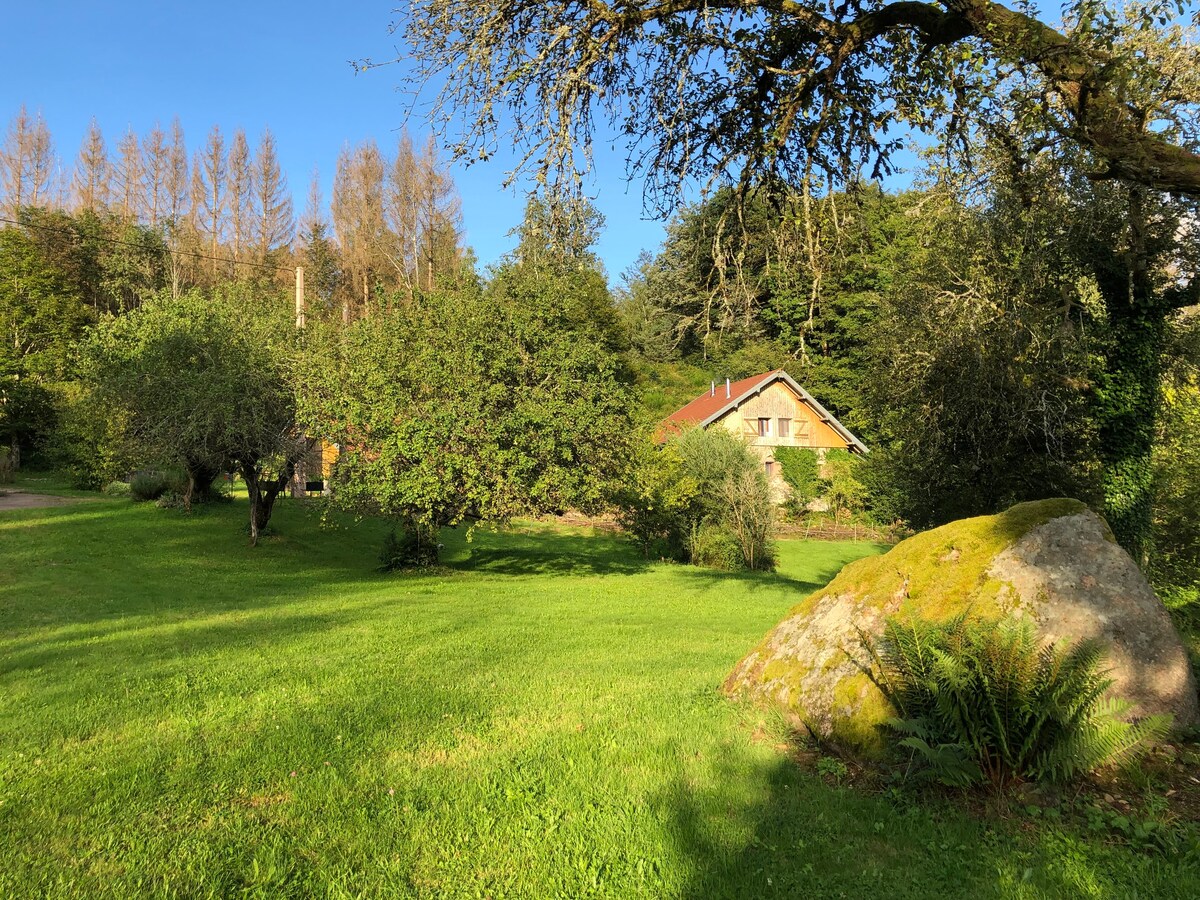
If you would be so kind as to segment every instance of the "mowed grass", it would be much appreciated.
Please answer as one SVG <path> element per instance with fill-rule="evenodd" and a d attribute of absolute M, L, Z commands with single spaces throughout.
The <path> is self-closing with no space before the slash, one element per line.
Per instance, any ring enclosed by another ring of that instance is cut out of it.
<path fill-rule="evenodd" d="M 921 805 L 831 786 L 795 766 L 762 712 L 723 699 L 717 688 L 731 667 L 800 597 L 873 548 L 869 545 L 786 542 L 777 575 L 730 576 L 644 561 L 613 536 L 544 528 L 447 536 L 446 569 L 431 574 L 386 576 L 373 571 L 383 526 L 370 522 L 323 530 L 312 507 L 282 501 L 271 537 L 255 550 L 246 546 L 240 501 L 185 514 L 121 500 L 102 500 L 60 508 L 0 513 L 0 897 L 411 897 L 1196 897 L 1200 889 L 1194 862 L 1100 844 L 1063 830 L 1029 830 L 970 817 L 946 803 Z"/>

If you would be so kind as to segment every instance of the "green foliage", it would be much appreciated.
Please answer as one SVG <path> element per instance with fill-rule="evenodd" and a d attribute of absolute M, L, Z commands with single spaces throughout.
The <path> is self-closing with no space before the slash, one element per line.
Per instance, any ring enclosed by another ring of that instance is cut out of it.
<path fill-rule="evenodd" d="M 439 547 L 436 532 L 418 527 L 409 527 L 398 532 L 394 527 L 385 536 L 379 557 L 380 571 L 389 572 L 432 566 L 437 563 Z"/>
<path fill-rule="evenodd" d="M 184 487 L 183 480 L 178 473 L 148 470 L 135 473 L 128 484 L 128 493 L 135 502 L 146 502 L 159 500 L 169 493 L 180 493 Z"/>
<path fill-rule="evenodd" d="M 773 545 L 774 503 L 759 462 L 744 443 L 722 428 L 696 429 L 672 437 L 660 447 L 646 441 L 636 450 L 626 481 L 614 496 L 620 523 L 647 553 L 720 568 L 772 569 L 776 559 Z"/>
<path fill-rule="evenodd" d="M 117 497 L 132 497 L 132 487 L 131 482 L 115 480 L 104 486 L 103 492 L 106 496 Z"/>
<path fill-rule="evenodd" d="M 1098 365 L 1094 319 L 1097 308 L 1096 286 L 1074 258 L 1063 229 L 1089 220 L 1046 185 L 1042 204 L 1018 203 L 1015 188 L 1001 185 L 977 208 L 936 192 L 927 196 L 922 212 L 923 251 L 909 260 L 899 260 L 871 342 L 872 361 L 865 385 L 865 409 L 876 436 L 859 480 L 871 486 L 872 502 L 882 519 L 902 519 L 919 528 L 1000 510 L 1018 502 L 1054 496 L 1094 497 L 1097 447 L 1089 394 Z"/>
<path fill-rule="evenodd" d="M 332 483 L 334 504 L 357 511 L 384 514 L 416 527 L 434 530 L 468 520 L 503 521 L 513 516 L 602 509 L 625 465 L 630 400 L 621 381 L 621 360 L 606 348 L 604 337 L 586 321 L 573 323 L 567 296 L 558 307 L 555 291 L 572 289 L 574 276 L 523 283 L 516 294 L 511 272 L 486 294 L 471 286 L 422 295 L 413 304 L 397 304 L 343 328 L 315 332 L 304 369 L 303 414 L 308 431 L 342 447 Z"/>
<path fill-rule="evenodd" d="M 823 496 L 829 503 L 837 518 L 843 513 L 852 515 L 864 511 L 868 498 L 868 490 L 859 477 L 859 470 L 862 464 L 863 457 L 845 450 L 834 448 L 826 451 L 825 460 L 821 475 L 824 486 Z"/>
<path fill-rule="evenodd" d="M 1154 478 L 1153 537 L 1150 571 L 1155 587 L 1181 601 L 1187 596 L 1196 605 L 1200 594 L 1200 319 L 1193 315 L 1176 325 L 1163 386 L 1157 438 L 1154 450 Z"/>
<path fill-rule="evenodd" d="M 702 522 L 694 526 L 687 539 L 687 551 L 691 563 L 698 566 L 726 571 L 735 571 L 746 567 L 742 548 L 736 536 L 725 526 L 708 522 Z"/>
<path fill-rule="evenodd" d="M 719 519 L 735 539 L 743 566 L 752 570 L 770 570 L 774 568 L 776 550 L 773 539 L 775 520 L 775 502 L 765 475 L 758 467 L 728 474 L 719 485 L 723 508 Z"/>
<path fill-rule="evenodd" d="M 525 220 L 517 231 L 521 240 L 517 247 L 493 272 L 487 292 L 493 301 L 533 318 L 543 327 L 578 335 L 596 343 L 609 353 L 619 353 L 629 347 L 629 338 L 608 287 L 602 265 L 591 250 L 604 219 L 590 203 L 568 204 L 566 208 L 554 207 L 532 199 L 526 209 Z"/>
<path fill-rule="evenodd" d="M 56 469 L 68 475 L 75 487 L 96 490 L 129 472 L 134 464 L 125 432 L 125 417 L 122 410 L 101 400 L 88 384 L 73 381 L 57 384 L 52 393 L 54 408 L 54 427 L 41 442 L 39 456 Z"/>
<path fill-rule="evenodd" d="M 44 451 L 60 421 L 55 401 L 54 382 L 26 369 L 21 361 L 6 360 L 0 350 L 0 445 L 7 447 L 11 455 L 11 464 L 16 468 L 29 457 Z"/>
<path fill-rule="evenodd" d="M 817 451 L 807 448 L 782 446 L 774 449 L 774 458 L 780 465 L 783 478 L 791 490 L 791 501 L 801 508 L 819 496 L 821 484 L 820 469 Z"/>
<path fill-rule="evenodd" d="M 919 254 L 919 220 L 909 213 L 924 199 L 920 194 L 888 195 L 869 185 L 852 194 L 837 193 L 819 201 L 779 186 L 757 190 L 740 209 L 733 193 L 721 190 L 705 203 L 684 210 L 670 223 L 664 248 L 654 257 L 643 257 L 627 276 L 620 306 L 636 350 L 652 360 L 680 358 L 700 363 L 726 377 L 743 377 L 785 366 L 849 427 L 870 433 L 870 421 L 860 414 L 864 378 L 880 294 L 889 288 L 892 269 Z"/>
<path fill-rule="evenodd" d="M 137 463 L 177 467 L 187 473 L 184 502 L 203 497 L 220 471 L 235 470 L 241 473 L 251 497 L 251 541 L 268 522 L 273 504 L 308 445 L 295 429 L 294 363 L 297 337 L 286 299 L 245 285 L 236 285 L 204 295 L 197 293 L 155 299 L 122 316 L 106 318 L 97 327 L 85 351 L 85 371 L 94 390 L 90 409 L 121 417 L 123 434 Z"/>
<path fill-rule="evenodd" d="M 617 508 L 617 519 L 624 532 L 634 538 L 646 558 L 684 559 L 688 554 L 686 542 L 690 534 L 685 524 L 697 506 L 701 485 L 685 468 L 677 441 L 669 441 L 660 445 L 648 439 L 633 442 L 628 473 L 617 492 L 614 501 Z"/>
<path fill-rule="evenodd" d="M 1101 668 L 1105 651 L 1097 641 L 1083 640 L 1072 646 L 1039 647 L 1033 623 L 1027 619 L 982 620 L 963 614 L 942 623 L 915 618 L 890 618 L 877 645 L 866 644 L 872 661 L 868 674 L 898 713 L 889 726 L 927 774 L 948 784 L 962 786 L 985 781 L 999 787 L 1014 779 L 1064 782 L 1136 753 L 1148 742 L 1164 735 L 1170 718 L 1150 716 L 1133 725 L 1119 720 L 1130 704 L 1103 698 L 1112 684 Z"/>
<path fill-rule="evenodd" d="M 817 759 L 816 768 L 817 774 L 823 777 L 830 778 L 839 784 L 849 776 L 849 768 L 845 762 L 835 757 L 826 756 L 822 756 Z"/>

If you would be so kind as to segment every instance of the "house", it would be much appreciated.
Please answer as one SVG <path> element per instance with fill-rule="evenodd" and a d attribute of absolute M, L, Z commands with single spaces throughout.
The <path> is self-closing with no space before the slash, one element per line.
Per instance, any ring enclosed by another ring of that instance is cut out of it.
<path fill-rule="evenodd" d="M 868 453 L 864 444 L 846 428 L 797 382 L 782 369 L 723 384 L 712 383 L 709 390 L 666 418 L 662 424 L 662 432 L 678 431 L 692 427 L 724 427 L 735 435 L 744 438 L 752 451 L 763 461 L 765 473 L 776 497 L 782 499 L 787 489 L 774 454 L 777 447 L 798 447 L 815 449 L 822 462 L 826 450 L 841 449 L 856 453 Z"/>

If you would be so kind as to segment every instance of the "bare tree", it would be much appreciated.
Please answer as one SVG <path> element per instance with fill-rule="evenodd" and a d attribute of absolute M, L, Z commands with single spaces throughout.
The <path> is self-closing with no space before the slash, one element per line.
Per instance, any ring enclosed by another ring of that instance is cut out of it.
<path fill-rule="evenodd" d="M 227 179 L 228 168 L 223 139 L 219 126 L 213 125 L 203 151 L 194 159 L 193 169 L 191 207 L 196 228 L 205 240 L 211 258 L 209 267 L 211 274 L 216 275 L 218 271 L 218 256 L 225 233 L 229 207 Z"/>
<path fill-rule="evenodd" d="M 72 185 L 72 205 L 75 210 L 85 210 L 98 213 L 107 206 L 111 175 L 110 164 L 104 139 L 96 120 L 93 118 L 82 142 L 76 163 Z"/>
<path fill-rule="evenodd" d="M 118 145 L 118 155 L 114 173 L 112 203 L 114 210 L 123 220 L 130 222 L 140 220 L 145 206 L 142 157 L 137 134 L 128 129 Z"/>
<path fill-rule="evenodd" d="M 264 130 L 255 154 L 253 165 L 253 180 L 256 220 L 254 230 L 259 260 L 267 260 L 273 251 L 290 245 L 295 237 L 293 205 L 286 178 L 281 169 L 278 158 L 274 136 L 269 128 Z"/>
<path fill-rule="evenodd" d="M 240 128 L 235 131 L 230 147 L 227 162 L 227 201 L 229 216 L 229 234 L 235 274 L 238 262 L 245 261 L 247 253 L 253 242 L 252 235 L 254 217 L 253 208 L 253 185 L 251 156 L 244 130 Z"/>
<path fill-rule="evenodd" d="M 157 228 L 167 206 L 166 195 L 167 176 L 170 166 L 169 148 L 162 128 L 157 123 L 146 136 L 142 143 L 143 196 L 145 203 L 144 211 L 147 223 L 153 228 Z"/>
<path fill-rule="evenodd" d="M 195 244 L 196 233 L 191 212 L 191 187 L 189 177 L 189 163 L 184 133 L 180 120 L 177 116 L 173 121 L 166 149 L 166 169 L 164 175 L 164 214 L 167 230 L 167 244 L 171 252 L 171 273 L 172 295 L 178 298 L 183 287 L 185 259 L 180 252 L 186 244 Z"/>
<path fill-rule="evenodd" d="M 57 163 L 49 130 L 40 114 L 31 117 L 23 104 L 10 125 L 3 145 L 0 149 L 0 213 L 10 219 L 15 219 L 22 208 L 44 206 L 53 199 L 53 177 Z"/>
<path fill-rule="evenodd" d="M 189 210 L 190 195 L 189 180 L 189 165 L 184 132 L 177 116 L 172 123 L 166 154 L 167 162 L 164 181 L 165 205 L 163 209 L 164 214 L 173 227 L 183 224 Z"/>
<path fill-rule="evenodd" d="M 316 225 L 326 225 L 323 199 L 318 168 L 314 167 L 310 179 L 305 208 L 299 222 L 299 231 L 302 236 L 310 234 Z"/>
<path fill-rule="evenodd" d="M 453 271 L 460 259 L 461 218 L 461 202 L 448 169 L 440 162 L 436 140 L 430 135 L 418 160 L 416 177 L 417 223 L 420 239 L 420 253 L 416 261 L 416 283 L 425 289 L 432 289 L 438 276 Z"/>
<path fill-rule="evenodd" d="M 389 242 L 383 208 L 384 160 L 373 139 L 351 150 L 348 146 L 339 154 L 331 204 L 333 223 L 350 283 L 364 306 L 368 302 L 371 283 L 388 267 L 385 247 Z"/>
<path fill-rule="evenodd" d="M 407 129 L 403 129 L 398 142 L 396 155 L 388 169 L 384 200 L 387 223 L 394 239 L 390 248 L 389 261 L 400 279 L 410 292 L 415 288 L 417 264 L 420 254 L 420 246 L 418 184 L 418 160 L 411 137 Z"/>
<path fill-rule="evenodd" d="M 853 181 L 863 169 L 884 175 L 904 141 L 895 126 L 910 126 L 934 136 L 971 140 L 973 127 L 998 120 L 998 109 L 1017 95 L 1027 121 L 1039 121 L 1048 133 L 1086 148 L 1095 163 L 1094 177 L 1120 179 L 1157 189 L 1200 197 L 1195 37 L 1178 25 L 1186 8 L 1172 0 L 1145 0 L 1122 8 L 1089 0 L 1069 0 L 1061 30 L 1039 21 L 1033 4 L 1011 9 L 993 0 L 858 0 L 846 3 L 781 0 L 413 0 L 397 24 L 404 45 L 414 48 L 406 76 L 417 91 L 434 86 L 433 118 L 445 132 L 454 123 L 456 158 L 486 159 L 511 132 L 517 135 L 523 163 L 549 185 L 576 186 L 588 170 L 596 123 L 606 123 L 628 139 L 634 171 L 648 174 L 651 194 L 667 210 L 692 179 L 761 177 L 765 172 L 795 184 L 811 164 Z"/>

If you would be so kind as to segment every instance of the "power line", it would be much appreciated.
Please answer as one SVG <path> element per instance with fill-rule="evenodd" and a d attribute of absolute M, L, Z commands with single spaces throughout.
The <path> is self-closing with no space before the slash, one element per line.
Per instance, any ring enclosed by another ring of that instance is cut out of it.
<path fill-rule="evenodd" d="M 217 262 L 232 263 L 235 267 L 242 266 L 281 272 L 293 272 L 293 267 L 283 267 L 266 264 L 240 261 L 218 257 L 193 251 L 173 250 L 168 247 L 156 247 L 108 237 L 88 235 L 88 239 L 106 243 L 130 247 L 144 251 L 154 251 L 168 254 L 185 256 Z M 28 222 L 24 222 L 0 217 L 0 222 L 20 227 L 31 228 L 72 237 L 78 240 L 84 237 L 76 231 Z"/>

